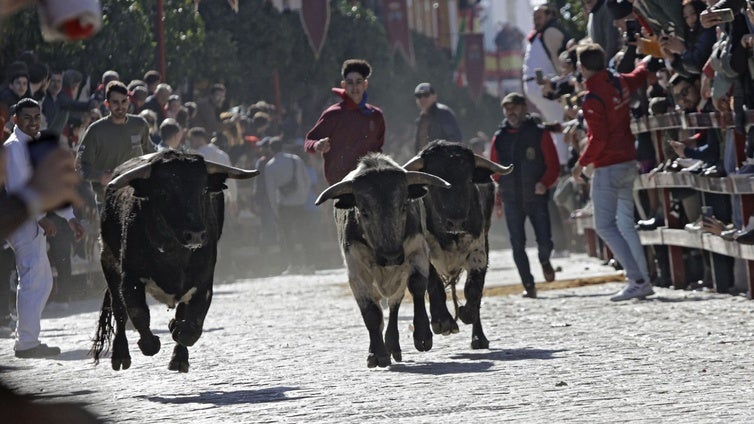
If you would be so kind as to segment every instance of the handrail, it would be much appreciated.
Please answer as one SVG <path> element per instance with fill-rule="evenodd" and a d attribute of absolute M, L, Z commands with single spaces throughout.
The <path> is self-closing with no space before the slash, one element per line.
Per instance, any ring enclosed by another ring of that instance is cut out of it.
<path fill-rule="evenodd" d="M 632 119 L 631 124 L 631 130 L 633 134 L 636 134 L 659 130 L 680 129 L 688 130 L 718 128 L 730 128 L 735 126 L 735 113 L 731 112 L 703 112 L 693 113 L 671 112 L 665 114 L 641 117 Z M 754 123 L 754 110 L 750 111 L 746 111 L 746 123 Z"/>

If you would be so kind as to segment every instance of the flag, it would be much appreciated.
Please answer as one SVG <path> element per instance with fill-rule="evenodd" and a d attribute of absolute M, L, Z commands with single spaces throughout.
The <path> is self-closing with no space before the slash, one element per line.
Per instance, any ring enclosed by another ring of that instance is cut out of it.
<path fill-rule="evenodd" d="M 464 72 L 463 63 L 464 53 L 463 55 L 464 47 L 464 36 L 466 24 L 466 19 L 462 18 L 459 27 L 458 36 L 458 40 L 456 46 L 454 61 L 454 80 L 457 86 L 462 87 L 465 85 L 464 78 Z"/>
<path fill-rule="evenodd" d="M 485 54 L 483 42 L 483 33 L 466 33 L 464 36 L 464 53 L 466 72 L 466 76 L 471 96 L 476 100 L 481 95 L 483 91 L 485 64 Z"/>
<path fill-rule="evenodd" d="M 303 28 L 308 40 L 309 44 L 313 51 L 317 60 L 325 41 L 330 19 L 330 4 L 329 0 L 307 0 L 302 1 L 300 15 Z"/>
<path fill-rule="evenodd" d="M 406 0 L 382 0 L 382 4 L 383 16 L 390 45 L 393 51 L 398 50 L 410 66 L 414 68 L 415 62 L 413 47 L 408 21 L 407 7 Z"/>

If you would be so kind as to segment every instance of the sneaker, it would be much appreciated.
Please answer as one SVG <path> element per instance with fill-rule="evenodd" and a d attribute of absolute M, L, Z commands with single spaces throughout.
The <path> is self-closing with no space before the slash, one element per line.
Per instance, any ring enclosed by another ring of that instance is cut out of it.
<path fill-rule="evenodd" d="M 544 277 L 547 282 L 551 282 L 555 280 L 555 271 L 549 261 L 545 262 L 542 262 L 541 264 Z"/>
<path fill-rule="evenodd" d="M 18 358 L 44 358 L 56 356 L 60 354 L 61 350 L 57 347 L 51 346 L 42 343 L 33 348 L 22 350 L 16 350 L 14 355 Z"/>
<path fill-rule="evenodd" d="M 654 292 L 651 283 L 647 282 L 638 283 L 637 281 L 629 280 L 628 284 L 617 294 L 610 298 L 611 301 L 620 301 L 632 299 L 637 298 L 642 299 L 646 297 L 654 294 Z"/>

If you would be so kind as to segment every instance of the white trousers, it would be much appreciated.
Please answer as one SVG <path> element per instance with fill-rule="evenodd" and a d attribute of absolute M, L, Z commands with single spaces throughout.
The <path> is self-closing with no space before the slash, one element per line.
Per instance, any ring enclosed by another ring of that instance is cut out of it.
<path fill-rule="evenodd" d="M 543 97 L 541 86 L 534 80 L 524 82 L 524 91 L 527 98 L 539 111 L 544 122 L 563 122 L 564 109 L 560 102 L 548 99 Z M 570 158 L 569 147 L 563 142 L 563 133 L 550 133 L 557 152 L 560 164 L 565 166 Z"/>
<path fill-rule="evenodd" d="M 23 350 L 33 348 L 39 345 L 40 324 L 42 313 L 52 289 L 53 279 L 51 268 L 47 254 L 46 238 L 42 229 L 37 223 L 36 219 L 31 219 L 25 223 L 7 239 L 15 254 L 18 277 L 17 306 L 18 317 L 14 350 Z"/>

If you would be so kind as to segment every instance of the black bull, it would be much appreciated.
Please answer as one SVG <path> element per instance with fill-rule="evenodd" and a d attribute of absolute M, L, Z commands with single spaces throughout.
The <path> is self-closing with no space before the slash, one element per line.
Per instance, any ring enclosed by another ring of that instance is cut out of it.
<path fill-rule="evenodd" d="M 430 248 L 430 272 L 427 289 L 429 295 L 432 330 L 437 334 L 458 333 L 458 326 L 446 307 L 445 285 L 451 285 L 457 317 L 467 324 L 472 324 L 472 338 L 471 347 L 476 350 L 489 348 L 489 342 L 484 334 L 480 318 L 480 307 L 488 264 L 489 248 L 488 235 L 494 201 L 494 185 L 491 174 L 509 174 L 513 166 L 501 166 L 473 153 L 470 149 L 460 144 L 439 140 L 429 144 L 403 167 L 408 171 L 419 171 L 438 176 L 452 185 L 449 190 L 440 190 L 430 186 L 428 195 L 422 199 L 426 212 L 426 238 Z M 466 281 L 464 288 L 466 304 L 458 307 L 455 288 L 462 271 L 466 271 Z"/>
<path fill-rule="evenodd" d="M 150 356 L 160 351 L 160 340 L 150 330 L 150 315 L 146 300 L 146 292 L 170 307 L 177 307 L 175 317 L 167 325 L 176 344 L 168 369 L 187 372 L 189 367 L 187 346 L 192 346 L 201 335 L 203 323 L 211 301 L 214 270 L 217 256 L 217 245 L 223 226 L 224 204 L 223 188 L 226 178 L 247 179 L 256 176 L 258 172 L 229 167 L 206 161 L 198 155 L 166 151 L 131 159 L 118 167 L 106 189 L 104 207 L 101 214 L 102 268 L 109 287 L 104 298 L 92 352 L 96 363 L 110 341 L 113 331 L 112 318 L 115 318 L 115 337 L 112 348 L 111 364 L 114 370 L 129 369 L 131 362 L 125 330 L 129 318 L 141 337 L 137 344 L 143 354 Z"/>
<path fill-rule="evenodd" d="M 397 321 L 400 304 L 407 287 L 414 299 L 413 338 L 416 349 L 422 352 L 432 348 L 432 335 L 424 302 L 429 268 L 429 250 L 424 235 L 423 207 L 417 200 L 426 194 L 428 186 L 448 188 L 448 184 L 440 178 L 420 172 L 407 172 L 386 155 L 370 154 L 360 160 L 358 167 L 340 182 L 328 187 L 315 202 L 319 205 L 328 199 L 335 199 L 335 217 L 340 247 L 347 268 L 349 284 L 359 307 L 370 337 L 369 354 L 367 360 L 368 367 L 385 367 L 391 364 L 391 355 L 398 362 L 401 358 Z M 387 328 L 383 339 L 383 315 L 380 303 L 381 299 L 387 299 L 390 310 Z"/>

